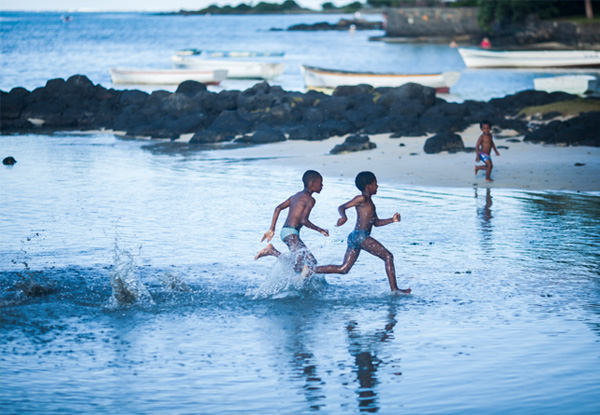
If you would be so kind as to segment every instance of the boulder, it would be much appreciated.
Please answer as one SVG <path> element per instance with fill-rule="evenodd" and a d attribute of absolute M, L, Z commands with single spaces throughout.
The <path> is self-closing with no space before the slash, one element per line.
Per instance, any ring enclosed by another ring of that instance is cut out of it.
<path fill-rule="evenodd" d="M 207 88 L 205 84 L 196 81 L 188 80 L 178 85 L 178 87 L 175 92 L 186 96 L 191 98 L 200 93 L 206 92 Z"/>
<path fill-rule="evenodd" d="M 251 136 L 245 136 L 241 139 L 235 141 L 245 142 L 255 144 L 261 144 L 284 141 L 287 140 L 285 136 L 281 131 L 277 130 L 266 124 L 259 124 L 256 128 L 256 132 Z"/>
<path fill-rule="evenodd" d="M 421 117 L 419 122 L 426 132 L 436 133 L 462 131 L 469 125 L 465 119 L 465 107 L 460 104 L 452 103 L 447 103 L 443 101 L 427 109 Z"/>
<path fill-rule="evenodd" d="M 12 156 L 11 156 L 9 156 L 3 159 L 3 165 L 8 165 L 6 166 L 13 165 L 17 162 Z"/>
<path fill-rule="evenodd" d="M 18 119 L 21 115 L 21 113 L 25 105 L 25 98 L 30 92 L 23 88 L 14 88 L 8 93 L 1 91 L 0 96 L 0 116 L 2 120 L 11 120 Z"/>
<path fill-rule="evenodd" d="M 424 153 L 431 154 L 438 153 L 443 151 L 447 151 L 451 153 L 465 150 L 464 144 L 461 137 L 457 134 L 453 133 L 445 132 L 443 133 L 437 134 L 427 139 L 424 145 Z"/>
<path fill-rule="evenodd" d="M 311 141 L 324 140 L 330 136 L 329 132 L 322 128 L 318 125 L 312 124 L 299 124 L 289 129 L 289 140 L 306 140 Z"/>
<path fill-rule="evenodd" d="M 370 141 L 369 137 L 366 135 L 352 135 L 347 137 L 344 143 L 335 146 L 330 152 L 330 154 L 337 154 L 349 152 L 353 152 L 373 149 L 376 148 L 376 144 Z"/>

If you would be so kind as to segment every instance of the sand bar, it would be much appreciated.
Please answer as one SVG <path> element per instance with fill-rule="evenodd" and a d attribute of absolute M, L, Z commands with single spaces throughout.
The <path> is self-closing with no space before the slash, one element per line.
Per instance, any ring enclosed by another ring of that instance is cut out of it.
<path fill-rule="evenodd" d="M 600 192 L 600 148 L 580 146 L 571 147 L 526 143 L 522 142 L 522 136 L 502 137 L 503 131 L 494 138 L 501 156 L 493 156 L 494 168 L 492 173 L 493 183 L 486 182 L 484 171 L 474 176 L 475 152 L 427 154 L 422 149 L 428 136 L 418 137 L 390 138 L 390 133 L 369 136 L 378 147 L 372 150 L 335 155 L 328 154 L 334 146 L 343 142 L 345 137 L 335 137 L 322 141 L 287 141 L 240 149 L 226 150 L 229 157 L 255 157 L 265 158 L 260 162 L 275 167 L 295 168 L 299 170 L 314 169 L 331 178 L 344 177 L 352 178 L 361 170 L 372 170 L 381 182 L 388 182 L 403 185 L 434 187 L 484 187 L 534 190 Z M 481 132 L 476 124 L 460 133 L 466 147 L 474 147 Z M 521 142 L 509 142 L 517 139 Z"/>

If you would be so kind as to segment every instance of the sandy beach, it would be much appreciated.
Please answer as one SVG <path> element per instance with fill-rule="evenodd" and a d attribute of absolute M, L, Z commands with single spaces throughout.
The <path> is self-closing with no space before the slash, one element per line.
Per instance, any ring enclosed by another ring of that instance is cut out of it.
<path fill-rule="evenodd" d="M 474 175 L 475 156 L 474 152 L 427 154 L 422 150 L 428 136 L 416 137 L 390 138 L 390 133 L 370 136 L 371 141 L 378 146 L 372 150 L 334 155 L 328 154 L 334 146 L 343 142 L 346 137 L 335 137 L 322 141 L 288 141 L 240 149 L 226 150 L 229 157 L 260 157 L 263 164 L 275 167 L 295 168 L 299 170 L 314 169 L 331 178 L 344 177 L 353 177 L 361 170 L 372 170 L 381 182 L 389 182 L 405 185 L 441 187 L 486 187 L 534 190 L 600 192 L 600 148 L 579 146 L 571 147 L 525 143 L 521 141 L 523 137 L 504 131 L 493 136 L 501 156 L 493 155 L 494 169 L 492 173 L 493 183 L 485 182 L 485 171 Z M 481 132 L 478 125 L 474 125 L 459 133 L 466 147 L 474 147 Z"/>

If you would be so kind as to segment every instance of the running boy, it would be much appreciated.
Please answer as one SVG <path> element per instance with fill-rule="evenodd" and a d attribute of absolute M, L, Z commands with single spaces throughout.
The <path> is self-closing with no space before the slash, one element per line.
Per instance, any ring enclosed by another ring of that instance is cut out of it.
<path fill-rule="evenodd" d="M 302 226 L 312 229 L 326 236 L 329 236 L 328 230 L 320 228 L 309 221 L 309 215 L 315 204 L 315 200 L 312 196 L 312 192 L 320 193 L 323 187 L 322 180 L 322 176 L 317 172 L 313 170 L 309 170 L 304 173 L 302 180 L 304 184 L 304 189 L 289 198 L 276 207 L 274 212 L 270 229 L 264 235 L 261 242 L 265 240 L 269 243 L 274 235 L 275 228 L 280 212 L 289 207 L 288 215 L 280 234 L 282 240 L 288 247 L 291 253 L 295 254 L 296 258 L 295 267 L 296 272 L 301 272 L 304 265 L 309 265 L 313 268 L 316 264 L 316 260 L 303 242 L 299 237 L 299 232 Z M 255 260 L 262 257 L 272 255 L 278 257 L 282 254 L 270 243 L 256 255 Z"/>
<path fill-rule="evenodd" d="M 486 164 L 484 165 L 475 166 L 475 176 L 479 170 L 486 170 L 486 176 L 485 180 L 488 182 L 494 182 L 491 178 L 491 173 L 493 166 L 490 154 L 492 149 L 493 149 L 496 155 L 500 155 L 493 141 L 491 131 L 491 122 L 485 120 L 480 123 L 480 126 L 482 133 L 478 140 L 475 148 L 476 154 L 476 162 L 482 161 Z"/>
<path fill-rule="evenodd" d="M 384 261 L 387 275 L 392 292 L 408 294 L 412 289 L 398 289 L 395 272 L 393 256 L 382 244 L 370 236 L 373 226 L 378 227 L 401 221 L 400 214 L 396 212 L 391 219 L 379 219 L 372 198 L 377 192 L 378 186 L 376 177 L 372 172 L 361 172 L 356 176 L 355 183 L 361 194 L 355 197 L 338 208 L 340 215 L 336 226 L 341 226 L 347 221 L 346 210 L 355 206 L 357 213 L 357 220 L 355 228 L 349 235 L 347 242 L 348 246 L 344 258 L 343 265 L 333 265 L 319 266 L 312 270 L 316 273 L 332 273 L 345 274 L 349 272 L 362 250 L 380 258 Z"/>

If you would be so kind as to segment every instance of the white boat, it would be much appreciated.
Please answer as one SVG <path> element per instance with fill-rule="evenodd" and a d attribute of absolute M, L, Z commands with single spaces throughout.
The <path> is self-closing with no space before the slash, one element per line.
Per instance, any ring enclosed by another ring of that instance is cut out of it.
<path fill-rule="evenodd" d="M 470 68 L 501 67 L 521 67 L 532 68 L 555 67 L 595 67 L 600 66 L 600 51 L 588 50 L 539 50 L 497 51 L 466 48 L 459 48 L 458 50 L 466 66 Z"/>
<path fill-rule="evenodd" d="M 460 77 L 460 72 L 453 71 L 434 74 L 406 74 L 386 73 L 356 72 L 336 70 L 320 68 L 312 66 L 301 65 L 301 69 L 304 77 L 305 84 L 307 88 L 335 88 L 342 85 L 353 85 L 366 84 L 376 87 L 397 87 L 409 83 L 415 83 L 430 87 L 435 88 L 437 92 L 448 92 L 450 88 L 457 82 Z"/>
<path fill-rule="evenodd" d="M 112 82 L 116 84 L 178 84 L 187 80 L 190 80 L 212 85 L 218 84 L 227 77 L 227 71 L 222 69 L 214 70 L 177 70 L 169 69 L 165 70 L 157 69 L 133 69 L 111 68 L 110 71 Z"/>
<path fill-rule="evenodd" d="M 575 94 L 582 95 L 588 93 L 600 93 L 600 81 L 596 76 L 590 75 L 568 75 L 564 76 L 560 76 L 537 78 L 534 79 L 534 87 L 536 90 L 550 92 L 548 93 L 560 91 Z"/>
<path fill-rule="evenodd" d="M 280 57 L 284 56 L 285 52 L 281 51 L 258 51 L 236 50 L 215 50 L 193 49 L 184 49 L 176 51 L 176 54 L 183 56 L 200 55 L 207 57 L 213 57 L 211 58 L 220 57 L 244 58 L 253 57 Z"/>
<path fill-rule="evenodd" d="M 228 79 L 272 79 L 278 76 L 283 72 L 285 63 L 275 63 L 251 60 L 213 59 L 205 58 L 198 56 L 189 56 L 173 55 L 171 58 L 172 66 L 177 69 L 213 70 L 218 69 L 224 69 L 228 71 Z"/>

